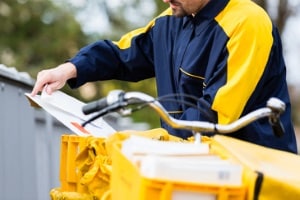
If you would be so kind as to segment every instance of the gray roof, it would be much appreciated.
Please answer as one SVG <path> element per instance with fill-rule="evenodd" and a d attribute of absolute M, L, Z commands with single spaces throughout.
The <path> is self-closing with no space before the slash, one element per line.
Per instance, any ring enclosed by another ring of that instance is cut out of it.
<path fill-rule="evenodd" d="M 3 64 L 0 64 L 0 77 L 2 77 L 16 81 L 23 83 L 30 86 L 34 86 L 33 85 L 35 81 L 35 80 L 30 77 L 30 75 L 26 72 L 20 72 L 14 67 L 8 67 Z"/>

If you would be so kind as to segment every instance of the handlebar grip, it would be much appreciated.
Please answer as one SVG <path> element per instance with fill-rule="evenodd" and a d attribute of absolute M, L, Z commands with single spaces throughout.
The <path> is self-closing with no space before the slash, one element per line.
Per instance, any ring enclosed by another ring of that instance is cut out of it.
<path fill-rule="evenodd" d="M 99 100 L 94 101 L 87 104 L 82 107 L 82 112 L 86 115 L 96 112 L 103 109 L 108 106 L 107 98 L 106 97 Z"/>
<path fill-rule="evenodd" d="M 275 136 L 280 137 L 284 135 L 285 131 L 283 126 L 280 120 L 276 120 L 275 122 L 271 122 L 271 127 L 272 125 L 273 132 Z"/>

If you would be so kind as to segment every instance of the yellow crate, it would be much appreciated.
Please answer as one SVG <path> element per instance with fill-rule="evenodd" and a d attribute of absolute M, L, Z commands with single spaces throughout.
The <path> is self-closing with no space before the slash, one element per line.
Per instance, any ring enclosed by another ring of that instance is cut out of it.
<path fill-rule="evenodd" d="M 51 190 L 50 193 L 51 200 L 57 200 L 61 199 L 68 200 L 87 200 L 100 199 L 109 189 L 109 183 L 111 168 L 111 160 L 106 150 L 106 146 L 107 138 L 83 137 L 75 135 L 62 135 L 61 138 L 60 161 L 60 172 L 59 176 L 60 182 L 60 186 Z"/>
<path fill-rule="evenodd" d="M 66 192 L 83 192 L 85 189 L 79 183 L 79 182 L 81 175 L 76 164 L 76 158 L 81 150 L 81 149 L 86 147 L 87 142 L 87 138 L 85 137 L 80 137 L 76 135 L 62 135 L 61 138 L 61 142 L 60 163 L 60 184 L 61 182 L 60 190 Z"/>
<path fill-rule="evenodd" d="M 51 189 L 50 194 L 50 198 L 53 200 L 58 200 L 62 199 L 67 200 L 87 200 L 91 199 L 90 195 L 86 194 L 86 187 L 80 184 L 80 180 L 81 176 L 80 172 L 76 163 L 76 159 L 79 153 L 86 145 L 86 137 L 80 137 L 76 135 L 61 135 L 60 158 L 60 171 L 59 178 L 61 186 L 56 188 Z"/>
<path fill-rule="evenodd" d="M 116 133 L 108 138 L 98 138 L 90 136 L 91 137 L 83 137 L 76 135 L 65 134 L 61 136 L 60 164 L 60 181 L 61 185 L 59 190 L 63 192 L 80 192 L 82 193 L 87 192 L 87 187 L 80 184 L 80 180 L 84 174 L 81 174 L 79 168 L 78 164 L 76 160 L 79 154 L 86 148 L 90 146 L 91 147 L 93 143 L 95 146 L 102 146 L 104 151 L 108 148 L 107 151 L 110 151 L 110 144 L 115 142 L 121 141 L 128 137 L 129 135 L 134 134 L 145 136 L 152 138 L 158 138 L 162 140 L 173 140 L 175 141 L 180 140 L 170 135 L 163 129 L 158 128 L 147 131 L 132 131 Z M 94 149 L 95 150 L 94 154 L 106 154 L 107 152 L 95 152 L 98 150 Z M 90 162 L 90 167 L 92 167 L 93 161 L 87 159 L 87 162 Z"/>
<path fill-rule="evenodd" d="M 117 144 L 119 145 L 115 145 L 112 154 L 112 165 L 113 169 L 110 183 L 111 185 L 111 194 L 112 200 L 128 199 L 133 200 L 151 200 L 155 199 L 162 200 L 170 200 L 177 195 L 178 199 L 201 199 L 205 199 L 228 200 L 242 200 L 246 199 L 246 188 L 243 186 L 239 187 L 231 186 L 216 186 L 212 185 L 196 184 L 180 182 L 164 181 L 150 179 L 140 175 L 138 167 L 132 164 L 121 152 L 120 148 L 122 144 Z"/>

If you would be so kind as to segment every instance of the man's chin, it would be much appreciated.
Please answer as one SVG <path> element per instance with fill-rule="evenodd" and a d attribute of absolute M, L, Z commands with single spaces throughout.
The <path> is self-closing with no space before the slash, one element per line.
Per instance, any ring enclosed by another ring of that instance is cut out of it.
<path fill-rule="evenodd" d="M 176 17 L 182 17 L 187 16 L 185 14 L 175 9 L 172 9 L 172 15 Z"/>

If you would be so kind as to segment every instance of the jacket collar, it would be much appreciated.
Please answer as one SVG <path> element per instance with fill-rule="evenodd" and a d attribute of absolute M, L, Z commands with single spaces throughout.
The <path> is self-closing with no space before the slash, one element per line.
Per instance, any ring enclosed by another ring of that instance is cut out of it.
<path fill-rule="evenodd" d="M 195 25 L 199 23 L 204 20 L 214 19 L 226 6 L 230 0 L 210 0 L 208 4 L 194 16 L 188 16 L 184 17 L 183 21 L 183 25 L 184 29 L 185 27 L 188 23 L 192 21 Z"/>

